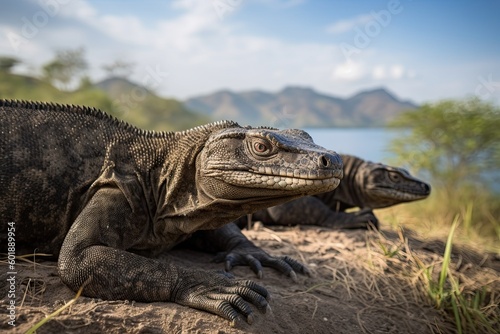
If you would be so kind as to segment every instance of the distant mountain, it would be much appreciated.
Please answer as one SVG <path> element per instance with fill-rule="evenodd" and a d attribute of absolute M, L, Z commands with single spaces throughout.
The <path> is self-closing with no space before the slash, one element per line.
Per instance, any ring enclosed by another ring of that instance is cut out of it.
<path fill-rule="evenodd" d="M 0 98 L 50 102 L 66 104 L 84 105 L 100 109 L 115 116 L 112 102 L 105 92 L 90 86 L 85 86 L 73 91 L 63 91 L 58 89 L 48 82 L 31 76 L 8 73 L 4 71 L 0 71 Z"/>
<path fill-rule="evenodd" d="M 179 101 L 172 99 L 166 99 L 159 97 L 149 90 L 122 78 L 110 78 L 96 84 L 85 82 L 77 89 L 73 91 L 61 91 L 48 82 L 29 76 L 9 73 L 0 70 L 0 98 L 54 102 L 64 104 L 84 105 L 100 109 L 118 118 L 144 129 L 155 130 L 178 130 L 190 128 L 210 121 L 210 117 L 190 111 Z"/>
<path fill-rule="evenodd" d="M 123 119 L 142 128 L 157 130 L 175 130 L 191 128 L 191 127 L 209 122 L 211 118 L 207 116 L 194 112 L 190 110 L 180 102 L 174 99 L 164 98 L 158 96 L 152 91 L 144 87 L 134 83 L 124 78 L 114 77 L 103 80 L 93 86 L 103 91 L 113 100 L 113 104 L 118 117 Z"/>
<path fill-rule="evenodd" d="M 229 119 L 237 121 L 242 124 L 261 125 L 271 125 L 281 127 L 369 127 L 383 126 L 395 116 L 405 110 L 414 109 L 419 107 L 411 102 L 398 100 L 393 94 L 382 88 L 361 92 L 349 98 L 345 99 L 319 93 L 310 88 L 290 86 L 276 93 L 271 93 L 257 90 L 236 93 L 228 90 L 219 91 L 212 94 L 190 98 L 183 103 L 186 107 L 215 119 Z"/>

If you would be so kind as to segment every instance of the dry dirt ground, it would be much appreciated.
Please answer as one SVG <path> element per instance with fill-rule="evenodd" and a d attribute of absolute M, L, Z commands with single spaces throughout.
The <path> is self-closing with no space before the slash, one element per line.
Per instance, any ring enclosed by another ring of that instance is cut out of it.
<path fill-rule="evenodd" d="M 426 286 L 422 266 L 434 266 L 434 278 L 439 273 L 444 247 L 443 243 L 418 241 L 410 232 L 336 231 L 314 227 L 273 227 L 244 232 L 258 245 L 273 255 L 290 255 L 307 264 L 313 273 L 311 277 L 300 276 L 296 283 L 269 268 L 265 269 L 264 278 L 258 281 L 248 267 L 238 267 L 232 270 L 236 277 L 256 280 L 270 291 L 272 312 L 265 314 L 258 313 L 253 324 L 241 323 L 232 328 L 227 321 L 215 315 L 166 302 L 144 303 L 125 301 L 103 301 L 82 296 L 71 306 L 39 329 L 37 333 L 212 333 L 456 333 L 453 316 L 435 308 L 425 293 Z M 6 276 L 7 268 L 5 261 L 1 262 L 0 315 L 0 332 L 12 332 L 22 333 L 73 298 L 75 294 L 64 285 L 57 276 L 56 263 L 37 259 L 35 264 L 23 262 L 18 258 L 16 291 L 18 307 L 15 329 L 8 325 Z M 452 259 L 452 271 L 462 285 L 465 293 L 480 286 L 486 286 L 486 311 L 493 329 L 500 329 L 500 262 L 498 258 L 455 249 Z M 176 250 L 165 256 L 175 261 L 206 269 L 222 269 L 222 264 L 211 263 L 212 255 L 187 250 Z"/>

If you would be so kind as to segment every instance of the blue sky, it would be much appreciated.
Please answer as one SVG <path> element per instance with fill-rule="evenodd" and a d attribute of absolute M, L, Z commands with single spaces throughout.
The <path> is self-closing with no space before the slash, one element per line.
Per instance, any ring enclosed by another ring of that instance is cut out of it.
<path fill-rule="evenodd" d="M 33 73 L 53 56 L 55 50 L 84 47 L 90 66 L 88 73 L 95 81 L 106 76 L 101 66 L 118 60 L 135 63 L 132 79 L 139 83 L 148 85 L 164 96 L 183 98 L 224 89 L 239 91 L 253 89 L 277 91 L 288 85 L 309 86 L 323 93 L 346 97 L 362 90 L 385 87 L 403 99 L 409 99 L 418 103 L 446 98 L 459 98 L 474 94 L 486 99 L 500 101 L 500 1 L 445 1 L 391 0 L 387 1 L 307 0 L 178 0 L 174 1 L 88 0 L 6 0 L 0 4 L 0 54 L 16 56 L 25 62 L 17 71 Z"/>

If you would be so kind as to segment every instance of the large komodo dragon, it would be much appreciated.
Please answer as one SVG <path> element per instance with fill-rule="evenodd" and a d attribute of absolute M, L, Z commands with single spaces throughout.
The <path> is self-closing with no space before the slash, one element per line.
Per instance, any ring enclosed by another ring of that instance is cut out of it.
<path fill-rule="evenodd" d="M 16 252 L 25 249 L 51 253 L 58 257 L 58 269 L 61 280 L 75 291 L 84 286 L 83 295 L 110 300 L 123 299 L 149 302 L 170 301 L 217 314 L 235 323 L 242 314 L 249 323 L 253 318 L 252 304 L 264 312 L 268 307 L 266 289 L 249 280 L 236 280 L 221 272 L 210 272 L 155 259 L 156 255 L 171 248 L 189 237 L 198 237 L 219 250 L 228 252 L 228 260 L 240 261 L 247 249 L 256 254 L 251 244 L 231 222 L 242 215 L 306 195 L 332 190 L 339 184 L 342 173 L 341 159 L 336 153 L 315 145 L 308 134 L 300 130 L 284 130 L 242 127 L 231 121 L 218 122 L 181 132 L 154 133 L 135 128 L 92 108 L 36 102 L 0 100 L 0 252 L 7 252 L 7 228 L 15 227 Z M 263 264 L 295 276 L 294 271 L 306 273 L 305 267 L 289 257 L 274 258 L 261 251 Z M 260 272 L 259 259 L 251 258 L 249 266 Z"/>
<path fill-rule="evenodd" d="M 252 221 L 261 221 L 265 224 L 286 225 L 316 225 L 334 228 L 365 228 L 371 224 L 378 227 L 378 219 L 373 213 L 372 209 L 384 208 L 398 204 L 426 198 L 430 194 L 431 186 L 411 175 L 406 169 L 388 166 L 384 164 L 367 161 L 351 155 L 341 154 L 344 167 L 344 176 L 338 188 L 329 192 L 300 198 L 291 202 L 259 211 L 252 215 Z M 247 217 L 241 217 L 237 222 L 240 227 L 245 227 L 247 223 Z M 356 212 L 344 212 L 349 208 L 361 208 Z"/>

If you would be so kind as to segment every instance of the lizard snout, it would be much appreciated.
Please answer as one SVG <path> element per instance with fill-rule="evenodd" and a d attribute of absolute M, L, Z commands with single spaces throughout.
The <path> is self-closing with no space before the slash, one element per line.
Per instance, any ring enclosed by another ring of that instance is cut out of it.
<path fill-rule="evenodd" d="M 340 158 L 337 154 L 332 154 L 326 153 L 328 154 L 323 154 L 318 157 L 318 164 L 319 168 L 324 169 L 337 169 L 342 168 L 342 162 Z"/>

